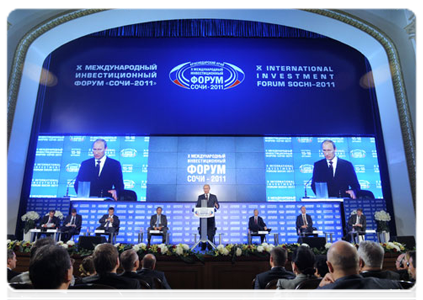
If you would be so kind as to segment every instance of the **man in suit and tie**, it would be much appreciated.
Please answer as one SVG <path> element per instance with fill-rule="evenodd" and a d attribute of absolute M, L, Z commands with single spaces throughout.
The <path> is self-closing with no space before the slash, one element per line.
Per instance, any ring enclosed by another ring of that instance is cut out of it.
<path fill-rule="evenodd" d="M 79 233 L 81 229 L 82 223 L 82 216 L 78 214 L 75 208 L 72 208 L 71 213 L 71 214 L 66 217 L 61 228 L 61 233 L 62 241 L 66 243 L 68 241 L 72 238 L 72 236 Z"/>
<path fill-rule="evenodd" d="M 8 249 L 7 254 L 7 281 L 9 282 L 16 276 L 22 274 L 20 273 L 12 270 L 16 268 L 17 261 L 16 256 L 16 255 L 12 249 Z"/>
<path fill-rule="evenodd" d="M 362 241 L 359 245 L 358 251 L 359 259 L 360 275 L 364 277 L 374 277 L 378 278 L 396 280 L 400 280 L 400 274 L 396 272 L 389 270 L 383 270 L 383 265 L 385 252 L 383 248 L 379 243 L 370 241 Z"/>
<path fill-rule="evenodd" d="M 32 285 L 37 292 L 36 295 L 31 299 L 44 299 L 89 300 L 94 300 L 91 298 L 66 294 L 73 279 L 73 267 L 67 250 L 60 246 L 54 245 L 40 247 L 31 259 L 29 266 L 29 275 Z"/>
<path fill-rule="evenodd" d="M 168 229 L 167 224 L 167 219 L 166 215 L 162 214 L 162 209 L 161 207 L 157 207 L 156 212 L 156 214 L 152 215 L 150 221 L 150 226 L 147 230 L 148 234 L 148 245 L 150 245 L 151 239 L 151 235 L 150 231 L 153 230 L 159 230 L 163 232 L 162 235 L 162 243 L 166 243 L 166 237 Z"/>
<path fill-rule="evenodd" d="M 52 235 L 52 233 L 46 233 L 47 229 L 56 229 L 60 227 L 60 220 L 59 218 L 55 216 L 55 210 L 50 210 L 48 214 L 49 215 L 44 216 L 41 221 L 40 224 L 39 228 L 40 228 L 42 232 L 38 233 L 37 238 L 38 236 L 39 239 L 43 232 L 46 236 Z"/>
<path fill-rule="evenodd" d="M 156 264 L 156 259 L 154 255 L 152 254 L 147 254 L 143 257 L 142 262 L 142 269 L 139 271 L 137 273 L 140 278 L 148 283 L 149 283 L 152 288 L 152 289 L 156 289 L 160 288 L 156 286 L 154 282 L 154 278 L 158 278 L 161 282 L 161 288 L 163 289 L 171 289 L 171 288 L 168 283 L 166 278 L 164 272 L 159 271 L 155 270 Z"/>
<path fill-rule="evenodd" d="M 104 243 L 97 246 L 94 251 L 93 258 L 96 271 L 98 275 L 96 280 L 90 282 L 90 283 L 111 286 L 117 289 L 140 289 L 140 284 L 138 280 L 134 278 L 129 278 L 122 276 L 117 275 L 117 270 L 120 265 L 119 254 L 117 248 L 111 244 Z"/>
<path fill-rule="evenodd" d="M 288 257 L 287 250 L 281 247 L 274 247 L 270 252 L 270 258 L 269 262 L 271 267 L 271 270 L 258 274 L 255 279 L 254 285 L 254 289 L 265 289 L 266 285 L 271 281 L 275 279 L 291 279 L 295 278 L 295 274 L 291 272 L 286 270 L 285 267 Z"/>
<path fill-rule="evenodd" d="M 109 207 L 108 212 L 108 214 L 103 215 L 99 222 L 101 225 L 96 229 L 99 230 L 105 230 L 105 234 L 109 234 L 109 242 L 113 241 L 112 240 L 112 237 L 118 232 L 120 224 L 120 221 L 118 217 L 114 213 L 114 209 L 113 207 Z"/>
<path fill-rule="evenodd" d="M 82 162 L 75 183 L 75 189 L 78 193 L 78 184 L 80 181 L 85 182 L 90 182 L 90 196 L 101 197 L 110 197 L 117 201 L 119 191 L 123 190 L 124 186 L 121 166 L 119 161 L 113 159 L 106 156 L 107 142 L 103 139 L 97 139 L 93 144 L 92 150 L 94 157 Z"/>
<path fill-rule="evenodd" d="M 204 194 L 198 196 L 198 201 L 197 199 L 196 207 L 201 207 L 202 205 L 201 204 L 202 200 L 205 200 L 207 204 L 207 207 L 212 207 L 216 209 L 219 209 L 219 203 L 216 195 L 210 193 L 210 185 L 206 183 L 203 187 Z M 207 218 L 207 233 L 208 239 L 209 241 L 213 242 L 214 237 L 215 233 L 215 217 L 211 217 L 213 218 Z M 203 243 L 202 248 L 204 251 L 206 247 L 206 243 Z M 209 243 L 208 245 L 207 243 L 208 249 L 212 248 Z M 200 221 L 200 231 L 201 229 L 201 219 Z"/>
<path fill-rule="evenodd" d="M 325 140 L 322 144 L 322 150 L 325 158 L 315 163 L 314 165 L 312 182 L 311 186 L 315 194 L 316 192 L 315 182 L 326 182 L 327 184 L 329 197 L 349 197 L 353 199 L 356 199 L 357 192 L 361 189 L 353 165 L 348 161 L 342 159 L 336 156 L 336 147 L 333 141 L 329 140 Z"/>
<path fill-rule="evenodd" d="M 358 235 L 365 235 L 366 229 L 366 218 L 361 207 L 357 209 L 357 214 L 352 214 L 349 218 L 348 223 L 348 227 L 349 231 L 353 231 L 357 232 Z"/>
<path fill-rule="evenodd" d="M 255 209 L 254 212 L 254 216 L 250 217 L 249 220 L 249 229 L 248 229 L 250 234 L 254 233 L 255 234 L 259 231 L 271 231 L 267 227 L 263 220 L 259 215 L 259 213 L 258 209 Z M 260 235 L 261 241 L 261 243 L 263 243 L 265 238 L 265 235 Z"/>
<path fill-rule="evenodd" d="M 337 241 L 329 248 L 327 256 L 327 263 L 329 271 L 320 282 L 319 289 L 402 289 L 401 285 L 396 281 L 371 277 L 364 277 L 359 274 L 359 256 L 355 246 L 345 241 Z"/>
<path fill-rule="evenodd" d="M 307 207 L 303 206 L 301 208 L 301 214 L 297 216 L 296 223 L 297 234 L 300 236 L 306 234 L 311 233 L 313 229 L 312 228 L 313 223 L 312 220 L 311 216 L 308 214 L 306 214 L 306 208 Z"/>

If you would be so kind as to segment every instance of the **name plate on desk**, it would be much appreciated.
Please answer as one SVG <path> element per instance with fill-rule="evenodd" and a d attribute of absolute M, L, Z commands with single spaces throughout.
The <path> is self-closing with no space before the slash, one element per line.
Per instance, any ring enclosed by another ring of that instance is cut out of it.
<path fill-rule="evenodd" d="M 376 232 L 376 230 L 366 230 L 366 234 L 375 234 Z"/>
<path fill-rule="evenodd" d="M 311 232 L 314 234 L 321 235 L 322 235 L 325 233 L 322 231 L 315 230 Z"/>
<path fill-rule="evenodd" d="M 261 234 L 267 234 L 270 232 L 268 231 L 259 231 L 256 233 Z"/>
<path fill-rule="evenodd" d="M 194 214 L 196 217 L 203 218 L 209 218 L 214 216 L 214 208 L 202 207 L 197 207 L 195 208 L 194 209 Z"/>
<path fill-rule="evenodd" d="M 95 230 L 94 233 L 97 234 L 104 234 L 105 232 L 105 230 Z"/>
<path fill-rule="evenodd" d="M 70 201 L 100 201 L 98 202 L 105 201 L 114 201 L 114 199 L 107 197 L 102 198 L 96 197 L 80 198 L 76 197 L 72 197 L 71 196 Z"/>
<path fill-rule="evenodd" d="M 57 231 L 57 229 L 47 229 L 47 231 L 45 232 L 50 233 L 56 233 Z"/>
<path fill-rule="evenodd" d="M 152 234 L 157 234 L 162 232 L 159 230 L 150 230 L 149 232 Z"/>

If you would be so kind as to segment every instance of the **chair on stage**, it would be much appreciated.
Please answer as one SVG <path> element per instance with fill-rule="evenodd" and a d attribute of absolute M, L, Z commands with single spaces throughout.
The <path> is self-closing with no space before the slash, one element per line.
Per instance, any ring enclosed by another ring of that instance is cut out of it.
<path fill-rule="evenodd" d="M 31 296 L 35 294 L 35 290 L 32 284 L 22 283 L 8 283 L 6 284 L 5 295 L 7 297 L 16 297 L 27 296 Z"/>
<path fill-rule="evenodd" d="M 265 242 L 267 242 L 267 235 L 269 234 L 270 230 L 266 230 L 268 231 L 262 231 L 254 232 L 248 231 L 248 245 L 251 245 L 252 243 L 252 237 L 260 237 L 260 243 L 263 236 L 264 239 L 262 240 Z"/>
<path fill-rule="evenodd" d="M 109 238 L 108 241 L 109 242 L 113 244 L 117 243 L 116 242 L 116 238 L 119 233 L 119 227 L 113 232 L 109 232 L 103 229 L 96 229 L 94 232 L 96 236 L 106 235 Z"/>
<path fill-rule="evenodd" d="M 323 278 L 318 278 L 316 279 L 310 279 L 302 282 L 298 284 L 295 288 L 296 289 L 317 289 L 322 279 Z"/>
<path fill-rule="evenodd" d="M 273 296 L 275 295 L 276 289 L 276 284 L 277 284 L 279 279 L 273 279 L 273 280 L 267 283 L 265 288 L 264 289 L 264 300 L 272 300 Z"/>
<path fill-rule="evenodd" d="M 89 284 L 80 284 L 69 287 L 68 292 L 69 295 L 90 297 L 95 299 L 110 300 L 125 300 L 121 292 L 117 289 L 111 286 L 100 284 L 87 283 Z"/>
<path fill-rule="evenodd" d="M 366 293 L 362 295 L 356 297 L 352 300 L 392 300 L 403 299 L 405 300 L 410 299 L 410 300 L 417 299 L 415 300 L 420 299 L 420 293 L 415 291 L 414 291 L 389 290 L 391 291 L 386 291 L 374 292 Z"/>
<path fill-rule="evenodd" d="M 162 242 L 164 237 L 165 241 L 165 244 L 169 244 L 169 240 L 170 232 L 168 229 L 166 232 L 162 230 L 152 230 L 148 231 L 148 227 L 146 231 L 151 237 L 154 236 L 162 236 Z M 148 241 L 146 242 L 152 242 L 150 241 L 152 240 Z"/>

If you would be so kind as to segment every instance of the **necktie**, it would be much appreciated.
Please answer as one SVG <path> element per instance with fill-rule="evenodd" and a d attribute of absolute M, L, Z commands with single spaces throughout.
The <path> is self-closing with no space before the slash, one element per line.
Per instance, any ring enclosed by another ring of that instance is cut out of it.
<path fill-rule="evenodd" d="M 255 220 L 255 224 L 259 223 L 258 222 L 257 218 L 253 219 Z"/>
<path fill-rule="evenodd" d="M 331 159 L 329 162 L 329 169 L 331 173 L 331 174 L 333 178 L 333 169 L 334 171 L 333 166 L 333 162 Z"/>
<path fill-rule="evenodd" d="M 158 228 L 160 223 L 161 219 L 160 221 L 161 217 L 158 215 L 157 216 L 157 220 L 156 225 Z"/>
<path fill-rule="evenodd" d="M 52 222 L 50 221 L 52 220 L 50 217 L 47 223 L 47 224 Z"/>
<path fill-rule="evenodd" d="M 307 216 L 303 215 L 303 224 L 306 225 L 307 225 L 307 222 L 306 217 Z"/>
<path fill-rule="evenodd" d="M 74 217 L 72 215 L 71 224 L 72 225 L 73 225 L 75 220 L 74 221 Z"/>
<path fill-rule="evenodd" d="M 99 160 L 97 160 L 97 163 L 95 167 L 96 167 L 96 170 L 99 177 L 100 175 L 100 165 L 101 161 Z"/>

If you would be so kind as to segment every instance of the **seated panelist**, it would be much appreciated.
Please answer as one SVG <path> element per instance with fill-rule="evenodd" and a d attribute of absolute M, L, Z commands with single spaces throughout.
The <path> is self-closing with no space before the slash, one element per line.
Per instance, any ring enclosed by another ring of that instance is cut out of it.
<path fill-rule="evenodd" d="M 267 227 L 263 220 L 259 215 L 259 213 L 258 209 L 255 209 L 254 212 L 254 216 L 250 217 L 249 220 L 249 233 L 256 233 L 259 231 L 271 231 Z M 265 235 L 260 235 L 261 241 L 261 243 L 263 243 L 265 238 Z"/>
<path fill-rule="evenodd" d="M 71 239 L 73 235 L 77 234 L 80 232 L 82 224 L 82 216 L 78 214 L 75 208 L 72 208 L 71 213 L 71 214 L 66 217 L 61 228 L 60 228 L 62 235 L 62 242 L 66 242 Z"/>
<path fill-rule="evenodd" d="M 108 210 L 108 214 L 103 215 L 101 219 L 99 220 L 100 226 L 96 229 L 99 230 L 105 230 L 105 234 L 110 234 L 109 241 L 110 242 L 113 235 L 118 232 L 120 224 L 120 221 L 118 217 L 114 213 L 114 209 L 115 208 L 111 207 Z"/>
<path fill-rule="evenodd" d="M 151 235 L 153 235 L 149 232 L 152 230 L 159 230 L 163 232 L 162 235 L 162 242 L 165 243 L 166 241 L 166 237 L 168 229 L 167 224 L 167 219 L 166 215 L 162 214 L 162 207 L 157 207 L 156 212 L 156 214 L 152 215 L 150 221 L 150 226 L 147 230 L 148 236 L 148 245 L 150 245 L 151 239 Z"/>
<path fill-rule="evenodd" d="M 297 234 L 300 235 L 307 234 L 311 234 L 313 230 L 313 226 L 312 228 L 313 222 L 311 216 L 308 214 L 306 214 L 306 208 L 307 207 L 303 206 L 301 208 L 301 214 L 297 216 L 296 222 Z"/>

